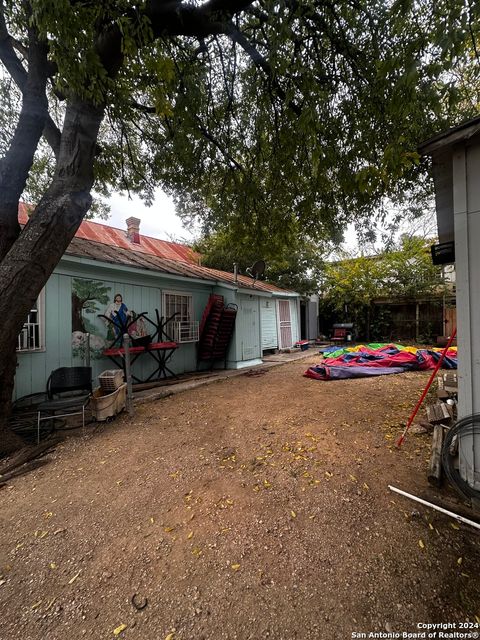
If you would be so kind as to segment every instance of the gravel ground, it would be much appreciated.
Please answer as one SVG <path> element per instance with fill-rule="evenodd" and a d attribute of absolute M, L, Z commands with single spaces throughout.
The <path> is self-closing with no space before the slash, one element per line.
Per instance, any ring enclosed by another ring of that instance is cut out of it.
<path fill-rule="evenodd" d="M 1 491 L 0 598 L 2 615 L 0 638 L 7 640 L 114 638 L 146 640 L 288 639 L 315 640 L 360 637 L 359 633 L 419 633 L 418 623 L 480 623 L 480 536 L 473 530 L 388 491 L 387 484 L 430 498 L 425 475 L 431 440 L 430 435 L 410 435 L 399 452 L 393 445 L 428 378 L 428 373 L 411 373 L 367 379 L 317 383 L 301 375 L 316 356 L 253 376 L 243 375 L 138 407 L 134 418 L 122 417 L 84 438 L 71 438 L 60 445 L 47 466 L 15 480 Z M 452 500 L 445 488 L 439 497 Z"/>

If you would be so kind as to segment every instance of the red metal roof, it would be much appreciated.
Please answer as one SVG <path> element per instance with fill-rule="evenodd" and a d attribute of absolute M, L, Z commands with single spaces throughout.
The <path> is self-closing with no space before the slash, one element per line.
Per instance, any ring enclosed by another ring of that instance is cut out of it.
<path fill-rule="evenodd" d="M 140 245 L 129 241 L 124 231 L 101 224 L 84 220 L 67 250 L 65 254 L 116 264 L 122 264 L 165 273 L 226 283 L 234 286 L 272 293 L 291 293 L 291 292 L 264 281 L 259 280 L 255 281 L 248 276 L 238 275 L 236 281 L 233 273 L 213 269 L 199 265 L 200 254 L 196 253 L 187 246 L 140 235 Z M 23 225 L 27 224 L 29 206 L 24 203 L 19 203 L 19 223 Z"/>
<path fill-rule="evenodd" d="M 201 256 L 189 247 L 181 244 L 162 240 L 139 234 L 140 243 L 131 242 L 126 235 L 126 231 L 93 221 L 83 221 L 76 233 L 74 237 L 93 241 L 110 246 L 114 246 L 126 249 L 145 253 L 162 258 L 184 262 L 198 264 Z M 19 205 L 19 223 L 23 225 L 27 223 L 28 219 L 28 211 L 31 207 L 22 202 Z"/>

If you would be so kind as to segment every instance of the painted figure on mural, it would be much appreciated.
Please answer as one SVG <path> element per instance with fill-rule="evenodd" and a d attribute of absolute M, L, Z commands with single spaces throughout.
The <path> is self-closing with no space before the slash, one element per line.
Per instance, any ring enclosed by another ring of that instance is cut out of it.
<path fill-rule="evenodd" d="M 105 311 L 105 316 L 112 321 L 107 323 L 107 339 L 112 339 L 117 338 L 123 333 L 128 322 L 132 315 L 123 301 L 121 294 L 117 293 L 114 297 L 114 301 L 109 305 Z"/>

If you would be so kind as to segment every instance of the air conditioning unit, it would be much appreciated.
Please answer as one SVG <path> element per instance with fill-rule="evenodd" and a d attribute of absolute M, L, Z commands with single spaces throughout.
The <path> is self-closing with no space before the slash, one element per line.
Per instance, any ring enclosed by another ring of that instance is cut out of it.
<path fill-rule="evenodd" d="M 173 327 L 173 338 L 175 342 L 180 343 L 198 342 L 199 338 L 199 321 L 191 321 L 189 322 L 174 322 Z"/>

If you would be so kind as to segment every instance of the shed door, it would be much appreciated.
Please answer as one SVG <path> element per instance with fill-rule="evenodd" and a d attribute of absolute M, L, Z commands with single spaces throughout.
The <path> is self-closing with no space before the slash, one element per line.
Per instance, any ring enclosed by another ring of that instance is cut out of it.
<path fill-rule="evenodd" d="M 290 309 L 290 305 L 289 300 L 279 300 L 278 303 L 279 316 L 280 342 L 280 349 L 292 347 L 292 327 Z"/>
<path fill-rule="evenodd" d="M 258 313 L 258 299 L 245 296 L 239 296 L 239 312 L 237 318 L 237 329 L 241 343 L 241 360 L 249 360 L 261 357 L 260 348 L 260 329 Z"/>
<path fill-rule="evenodd" d="M 274 349 L 278 347 L 277 324 L 275 301 L 268 299 L 261 299 L 260 304 L 261 341 L 262 350 L 270 349 Z"/>

